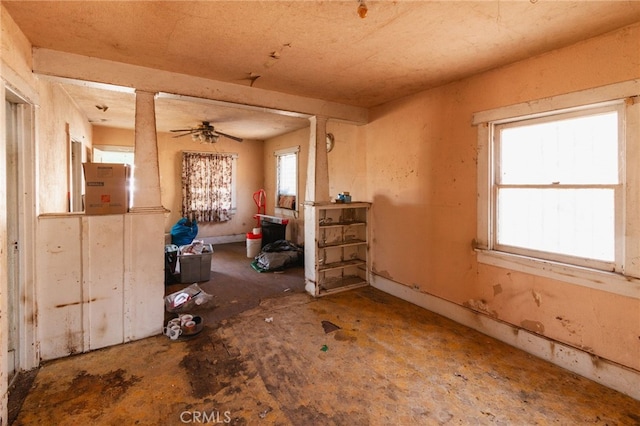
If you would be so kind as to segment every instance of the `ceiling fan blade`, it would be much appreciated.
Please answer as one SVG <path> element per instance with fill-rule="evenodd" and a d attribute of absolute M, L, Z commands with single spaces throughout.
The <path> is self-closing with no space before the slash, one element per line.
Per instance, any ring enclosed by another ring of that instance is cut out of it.
<path fill-rule="evenodd" d="M 192 131 L 190 131 L 192 132 L 189 132 L 173 136 L 173 138 L 177 138 L 185 136 L 191 135 L 198 132 Z"/>
<path fill-rule="evenodd" d="M 174 129 L 169 131 L 173 132 L 191 132 L 199 130 L 197 129 Z"/>
<path fill-rule="evenodd" d="M 217 134 L 223 136 L 236 141 L 241 142 L 243 141 L 243 139 L 235 136 L 230 135 L 217 131 L 214 132 Z"/>

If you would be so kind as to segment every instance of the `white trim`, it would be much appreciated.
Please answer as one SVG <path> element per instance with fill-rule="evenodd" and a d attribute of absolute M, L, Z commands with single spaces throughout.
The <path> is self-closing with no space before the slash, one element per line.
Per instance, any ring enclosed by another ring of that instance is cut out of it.
<path fill-rule="evenodd" d="M 277 150 L 274 151 L 274 156 L 278 156 L 290 154 L 296 154 L 300 152 L 300 146 L 298 145 L 296 146 L 290 147 Z"/>
<path fill-rule="evenodd" d="M 19 216 L 20 252 L 17 266 L 19 270 L 19 297 L 21 301 L 18 311 L 19 331 L 19 356 L 16 367 L 23 372 L 39 366 L 40 360 L 40 350 L 38 332 L 36 286 L 35 281 L 36 271 L 35 258 L 33 254 L 35 250 L 37 226 L 37 205 L 36 187 L 38 168 L 36 151 L 36 121 L 35 117 L 38 98 L 37 93 L 17 74 L 2 61 L 2 80 L 0 85 L 3 102 L 8 99 L 12 102 L 19 104 L 18 115 L 18 130 L 21 138 L 22 144 L 18 152 L 18 167 L 21 174 L 18 191 L 21 197 Z M 6 119 L 6 111 L 0 114 L 3 124 Z M 6 151 L 6 140 L 2 144 L 2 149 Z M 6 373 L 6 368 L 1 368 L 0 373 Z M 5 354 L 7 348 L 3 346 Z M 6 281 L 1 284 L 6 286 Z"/>
<path fill-rule="evenodd" d="M 493 122 L 518 117 L 527 116 L 568 108 L 573 108 L 585 105 L 606 102 L 613 100 L 636 96 L 640 93 L 640 80 L 632 80 L 580 91 L 569 93 L 497 108 L 475 113 L 472 119 L 472 124 L 477 125 L 484 123 Z"/>
<path fill-rule="evenodd" d="M 233 235 L 218 236 L 197 238 L 201 240 L 206 244 L 212 244 L 212 245 L 232 243 L 238 242 L 242 242 L 246 240 L 246 234 L 231 234 Z M 215 246 L 214 251 L 215 253 Z"/>
<path fill-rule="evenodd" d="M 634 370 L 602 358 L 598 358 L 594 355 L 585 351 L 528 331 L 432 295 L 416 291 L 409 287 L 392 281 L 372 273 L 371 285 L 380 290 L 445 317 L 503 342 L 586 378 L 618 391 L 640 401 L 640 389 L 637 385 L 640 381 L 640 372 Z M 593 362 L 596 357 L 598 362 Z"/>
<path fill-rule="evenodd" d="M 274 199 L 274 212 L 279 215 L 295 217 L 298 211 L 299 187 L 300 183 L 299 172 L 299 160 L 300 145 L 280 149 L 274 151 L 276 177 Z M 280 158 L 283 156 L 290 155 L 295 153 L 296 171 L 296 183 L 295 194 L 296 202 L 293 209 L 289 209 L 278 206 L 280 183 Z"/>
<path fill-rule="evenodd" d="M 574 266 L 546 260 L 497 251 L 476 249 L 478 262 L 515 271 L 526 273 L 599 290 L 640 300 L 640 278 L 628 277 L 621 274 Z"/>

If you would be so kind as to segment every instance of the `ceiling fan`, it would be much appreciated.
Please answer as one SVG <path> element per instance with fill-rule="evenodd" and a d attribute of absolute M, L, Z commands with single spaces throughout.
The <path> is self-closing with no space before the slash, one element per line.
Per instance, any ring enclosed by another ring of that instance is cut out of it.
<path fill-rule="evenodd" d="M 175 138 L 190 135 L 194 141 L 200 141 L 204 143 L 215 143 L 220 136 L 226 137 L 235 141 L 242 142 L 244 139 L 217 131 L 209 121 L 203 121 L 201 125 L 193 128 L 183 129 L 175 129 L 170 132 L 180 132 L 182 133 L 173 137 Z"/>

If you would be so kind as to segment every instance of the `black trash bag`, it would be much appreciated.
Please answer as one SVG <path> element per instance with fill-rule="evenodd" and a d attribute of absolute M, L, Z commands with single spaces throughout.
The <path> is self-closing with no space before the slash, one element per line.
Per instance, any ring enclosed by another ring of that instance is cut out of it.
<path fill-rule="evenodd" d="M 180 282 L 176 273 L 176 267 L 179 250 L 178 246 L 174 245 L 165 245 L 165 285 L 173 284 Z"/>
<path fill-rule="evenodd" d="M 260 253 L 255 259 L 259 268 L 266 271 L 279 270 L 289 267 L 302 264 L 304 259 L 304 249 L 289 241 L 283 240 L 278 240 L 276 241 L 265 245 Z"/>
<path fill-rule="evenodd" d="M 172 244 L 179 246 L 187 245 L 192 243 L 198 233 L 198 227 L 197 222 L 195 219 L 191 221 L 186 218 L 182 218 L 171 228 L 171 234 Z"/>

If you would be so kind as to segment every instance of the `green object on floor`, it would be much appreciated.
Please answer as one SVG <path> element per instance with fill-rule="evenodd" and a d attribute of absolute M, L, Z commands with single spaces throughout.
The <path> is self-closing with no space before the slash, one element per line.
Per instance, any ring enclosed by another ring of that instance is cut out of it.
<path fill-rule="evenodd" d="M 326 344 L 322 346 L 321 351 L 326 352 L 328 350 L 328 346 Z"/>
<path fill-rule="evenodd" d="M 258 272 L 262 273 L 265 272 L 269 272 L 265 269 L 260 267 L 257 261 L 254 260 L 251 264 L 252 268 Z"/>

